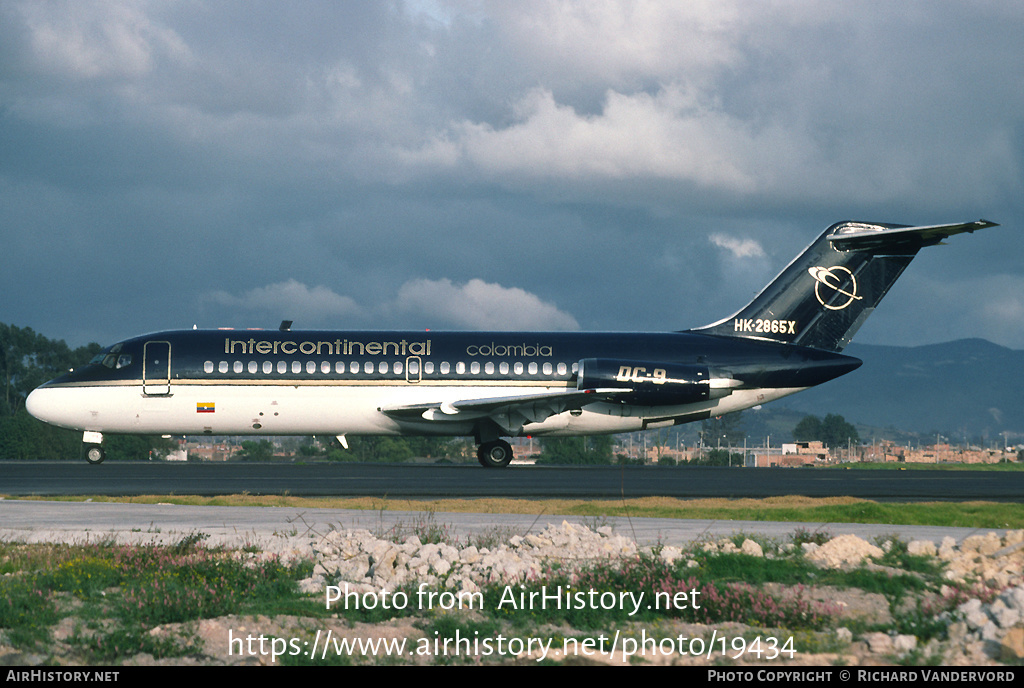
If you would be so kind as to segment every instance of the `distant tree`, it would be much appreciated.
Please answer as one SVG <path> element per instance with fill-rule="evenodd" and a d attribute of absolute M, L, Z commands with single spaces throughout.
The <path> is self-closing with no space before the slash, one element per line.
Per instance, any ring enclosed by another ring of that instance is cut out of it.
<path fill-rule="evenodd" d="M 545 438 L 541 440 L 542 452 L 536 463 L 540 465 L 575 464 L 612 464 L 612 451 L 614 440 L 609 434 L 589 437 Z"/>
<path fill-rule="evenodd" d="M 349 447 L 347 460 L 359 462 L 400 462 L 412 458 L 415 454 L 407 438 L 384 436 L 350 436 L 348 440 Z"/>
<path fill-rule="evenodd" d="M 166 457 L 168 453 L 174 449 L 174 443 L 170 440 L 154 436 L 105 435 L 104 446 L 106 452 L 107 460 L 120 461 L 143 461 L 153 459 L 161 459 Z"/>
<path fill-rule="evenodd" d="M 466 448 L 466 442 L 446 437 L 411 437 L 407 439 L 414 456 L 434 459 L 462 457 Z"/>
<path fill-rule="evenodd" d="M 272 459 L 274 451 L 273 445 L 270 441 L 264 440 L 257 441 L 247 440 L 241 443 L 242 449 L 234 455 L 236 459 L 244 461 L 268 461 Z"/>
<path fill-rule="evenodd" d="M 0 411 L 0 415 L 12 415 L 22 408 L 26 397 L 35 388 L 45 382 L 87 362 L 102 349 L 97 343 L 71 350 L 63 340 L 51 340 L 34 332 L 31 328 L 24 328 L 0 323 Z"/>
<path fill-rule="evenodd" d="M 850 442 L 859 443 L 859 434 L 854 426 L 846 421 L 840 414 L 827 414 L 823 420 L 811 415 L 805 417 L 797 424 L 792 433 L 795 440 L 801 442 L 820 441 L 830 448 L 839 447 Z"/>
<path fill-rule="evenodd" d="M 794 429 L 792 433 L 794 439 L 799 442 L 820 441 L 822 436 L 822 423 L 820 418 L 812 415 L 808 415 L 801 420 Z"/>
<path fill-rule="evenodd" d="M 701 431 L 704 446 L 711 447 L 742 445 L 746 436 L 743 426 L 744 416 L 739 412 L 706 419 L 701 422 Z"/>
<path fill-rule="evenodd" d="M 841 415 L 833 414 L 828 414 L 822 421 L 822 427 L 823 441 L 829 448 L 836 448 L 848 443 L 858 444 L 860 440 L 859 434 L 854 426 L 846 421 Z"/>
<path fill-rule="evenodd" d="M 82 442 L 80 433 L 47 425 L 30 416 L 22 407 L 12 415 L 6 416 L 0 415 L 0 460 L 42 460 L 47 461 L 76 459 L 80 457 Z"/>
<path fill-rule="evenodd" d="M 703 455 L 690 461 L 690 465 L 716 466 L 743 466 L 744 460 L 742 453 L 731 453 L 726 449 L 712 449 L 704 451 Z"/>

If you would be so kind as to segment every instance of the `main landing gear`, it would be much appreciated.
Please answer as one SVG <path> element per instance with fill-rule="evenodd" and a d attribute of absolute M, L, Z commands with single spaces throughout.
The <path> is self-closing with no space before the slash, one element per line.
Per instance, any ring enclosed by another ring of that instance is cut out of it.
<path fill-rule="evenodd" d="M 498 439 L 499 440 L 481 443 L 477 450 L 478 460 L 481 465 L 486 468 L 504 468 L 509 464 L 513 457 L 513 452 L 510 444 L 504 440 Z"/>

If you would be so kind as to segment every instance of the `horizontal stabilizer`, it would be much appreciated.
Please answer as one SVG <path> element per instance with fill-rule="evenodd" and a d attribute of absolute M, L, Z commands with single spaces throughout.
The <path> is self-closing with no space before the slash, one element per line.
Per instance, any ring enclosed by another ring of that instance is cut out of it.
<path fill-rule="evenodd" d="M 983 220 L 972 222 L 929 226 L 880 228 L 884 226 L 855 223 L 848 223 L 830 236 L 831 243 L 837 250 L 844 251 L 892 252 L 897 253 L 915 252 L 922 247 L 939 244 L 943 239 L 956 234 L 997 226 L 999 224 Z"/>

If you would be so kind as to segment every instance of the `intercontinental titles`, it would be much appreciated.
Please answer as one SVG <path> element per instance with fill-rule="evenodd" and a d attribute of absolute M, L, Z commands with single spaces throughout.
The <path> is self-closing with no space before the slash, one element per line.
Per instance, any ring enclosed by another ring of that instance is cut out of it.
<path fill-rule="evenodd" d="M 419 341 L 372 341 L 368 342 L 339 339 L 333 341 L 317 340 L 294 341 L 286 340 L 276 340 L 270 341 L 251 338 L 247 340 L 233 340 L 225 337 L 224 354 L 229 355 L 239 354 L 284 355 L 299 354 L 325 356 L 339 355 L 352 356 L 382 356 L 386 355 L 401 356 L 429 356 L 431 352 L 431 340 Z"/>
<path fill-rule="evenodd" d="M 228 337 L 224 339 L 224 355 L 293 355 L 297 354 L 313 356 L 430 356 L 432 352 L 432 339 L 412 341 L 404 339 L 397 341 L 363 341 L 338 338 L 334 340 L 264 340 L 253 337 L 248 339 L 233 339 Z M 517 343 L 507 344 L 492 342 L 481 344 L 473 344 L 466 347 L 465 352 L 468 357 L 479 357 L 549 358 L 554 355 L 552 345 L 537 343 Z"/>

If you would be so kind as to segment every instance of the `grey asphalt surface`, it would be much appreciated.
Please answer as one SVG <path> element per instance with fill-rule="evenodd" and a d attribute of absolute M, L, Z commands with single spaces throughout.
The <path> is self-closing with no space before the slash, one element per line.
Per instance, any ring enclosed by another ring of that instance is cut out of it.
<path fill-rule="evenodd" d="M 191 533 L 209 534 L 211 544 L 256 544 L 284 536 L 315 537 L 332 529 L 366 529 L 378 534 L 394 530 L 411 533 L 415 526 L 426 523 L 445 528 L 452 540 L 496 531 L 509 535 L 541 531 L 550 523 L 561 524 L 563 520 L 592 527 L 608 526 L 643 545 L 666 544 L 682 546 L 700 539 L 746 533 L 784 540 L 800 527 L 812 532 L 824 531 L 832 536 L 851 533 L 870 541 L 877 537 L 895 534 L 906 540 L 931 540 L 937 543 L 948 536 L 960 541 L 967 536 L 990 531 L 986 529 L 870 524 L 807 523 L 645 518 L 563 516 L 557 514 L 527 515 L 292 508 L 288 507 L 221 507 L 82 502 L 23 501 L 8 499 L 0 501 L 0 540 L 35 542 L 78 542 L 102 540 L 117 536 L 118 541 L 151 542 L 176 541 Z"/>
<path fill-rule="evenodd" d="M 547 497 L 604 498 L 664 496 L 692 499 L 705 497 L 744 498 L 796 495 L 811 497 L 847 496 L 878 501 L 1024 501 L 1024 471 L 898 470 L 864 470 L 837 468 L 791 469 L 687 466 L 676 468 L 649 466 L 514 466 L 501 470 L 486 470 L 476 465 L 307 463 L 109 462 L 94 467 L 82 461 L 46 462 L 7 462 L 0 462 L 0 496 L 100 495 L 113 496 L 172 494 L 217 495 L 246 493 L 258 495 L 411 497 L 422 498 L 498 496 L 529 499 Z"/>

